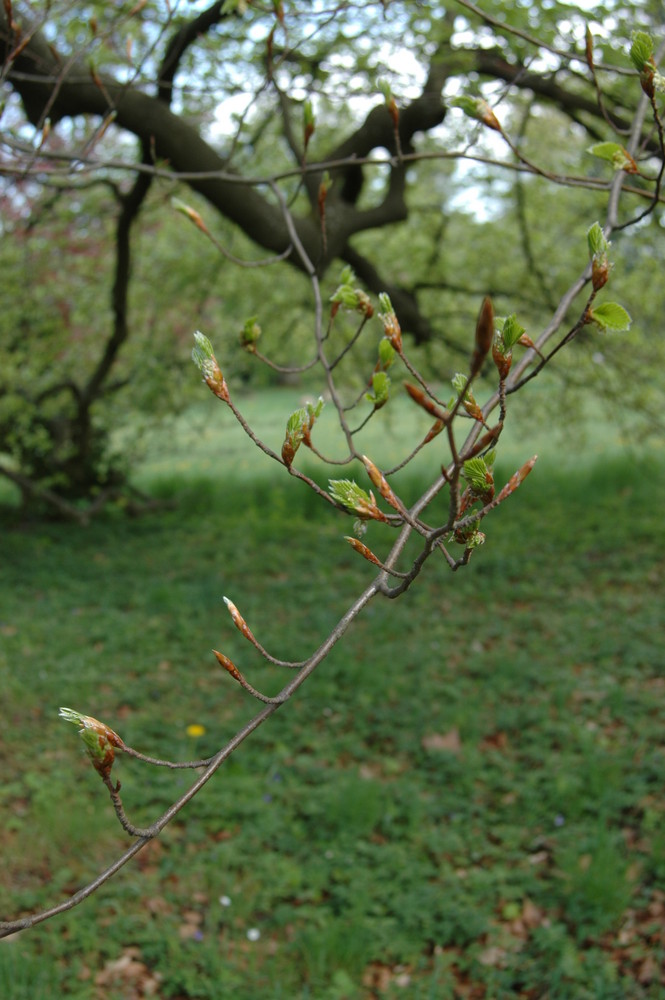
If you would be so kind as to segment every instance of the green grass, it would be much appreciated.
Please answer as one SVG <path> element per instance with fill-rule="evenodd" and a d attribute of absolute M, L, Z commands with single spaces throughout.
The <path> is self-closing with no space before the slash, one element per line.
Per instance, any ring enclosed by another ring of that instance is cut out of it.
<path fill-rule="evenodd" d="M 561 1000 L 665 997 L 665 859 L 662 721 L 665 704 L 665 657 L 662 646 L 663 502 L 665 478 L 661 462 L 591 450 L 566 465 L 543 434 L 541 467 L 486 524 L 488 542 L 456 576 L 434 562 L 403 600 L 372 604 L 294 700 L 251 737 L 172 826 L 113 881 L 75 911 L 0 943 L 0 996 L 12 1000 L 65 997 L 122 1000 L 136 996 L 338 1000 L 545 997 Z M 231 596 L 259 638 L 277 655 L 298 658 L 312 650 L 369 578 L 372 569 L 341 540 L 351 526 L 270 465 L 258 476 L 253 455 L 245 468 L 225 411 L 214 405 L 152 440 L 142 481 L 179 505 L 133 521 L 112 512 L 83 530 L 68 524 L 26 523 L 6 512 L 0 566 L 0 757 L 4 778 L 0 791 L 0 894 L 3 918 L 58 901 L 96 873 L 126 845 L 100 781 L 84 757 L 74 730 L 56 718 L 60 704 L 104 718 L 131 744 L 158 757 L 210 754 L 256 707 L 216 664 L 209 648 L 223 649 L 258 687 L 272 693 L 285 679 L 261 663 L 231 624 L 220 597 Z M 153 819 L 191 779 L 122 759 L 117 769 L 129 815 L 139 824 Z M 247 403 L 279 439 L 277 395 Z M 501 474 L 506 478 L 524 457 L 517 435 Z M 194 722 L 206 729 L 195 741 L 186 732 Z"/>

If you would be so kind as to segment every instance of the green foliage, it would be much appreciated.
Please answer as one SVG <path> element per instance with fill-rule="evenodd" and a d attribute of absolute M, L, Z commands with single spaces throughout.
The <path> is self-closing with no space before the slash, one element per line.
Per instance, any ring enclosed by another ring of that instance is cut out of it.
<path fill-rule="evenodd" d="M 294 701 L 239 751 L 188 810 L 185 828 L 177 825 L 145 851 L 139 872 L 129 868 L 77 911 L 59 917 L 59 933 L 26 933 L 0 946 L 1 995 L 26 1000 L 45 995 L 90 999 L 90 981 L 114 1000 L 142 982 L 162 993 L 204 998 L 225 991 L 238 1000 L 363 996 L 372 976 L 383 976 L 386 996 L 438 997 L 473 986 L 479 994 L 511 996 L 517 988 L 569 998 L 651 1000 L 659 972 L 646 981 L 645 956 L 660 955 L 663 807 L 659 797 L 663 702 L 660 651 L 663 469 L 657 455 L 644 460 L 604 452 L 595 440 L 573 468 L 562 465 L 562 450 L 545 435 L 550 468 L 496 515 L 491 545 L 475 555 L 479 571 L 451 579 L 443 566 L 405 602 L 376 603 Z M 224 464 L 211 446 L 220 436 L 205 413 L 200 431 L 189 416 L 163 435 L 142 483 L 180 503 L 147 519 L 103 518 L 86 529 L 5 519 L 0 569 L 2 717 L 22 722 L 0 728 L 0 754 L 14 763 L 0 791 L 3 860 L 0 887 L 5 913 L 37 907 L 47 887 L 60 893 L 81 884 L 123 844 L 101 784 L 52 708 L 61 703 L 86 705 L 138 749 L 161 756 L 205 755 L 254 708 L 215 665 L 193 672 L 192 655 L 204 665 L 221 626 L 231 654 L 259 685 L 277 687 L 276 667 L 261 666 L 223 612 L 220 596 L 233 578 L 238 604 L 269 647 L 297 656 L 318 643 L 366 577 L 366 565 L 345 549 L 337 522 L 318 503 L 242 466 L 232 430 L 225 432 Z M 129 814 L 148 823 L 190 779 L 120 758 L 115 764 Z M 257 419 L 279 435 L 285 398 L 257 400 Z M 284 615 L 270 602 L 276 587 L 293 596 Z M 334 567 L 339 586 L 331 593 L 319 566 Z M 302 543 L 284 559 L 284 540 L 296 532 Z M 206 729 L 195 741 L 186 732 L 192 722 Z M 642 504 L 644 481 L 654 502 Z"/>

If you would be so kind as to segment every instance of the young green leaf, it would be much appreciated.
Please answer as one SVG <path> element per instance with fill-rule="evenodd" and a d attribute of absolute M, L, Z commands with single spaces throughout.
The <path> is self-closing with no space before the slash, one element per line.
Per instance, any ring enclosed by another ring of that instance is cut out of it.
<path fill-rule="evenodd" d="M 365 398 L 374 405 L 375 409 L 379 409 L 387 403 L 389 396 L 391 380 L 385 371 L 377 371 L 372 376 L 372 391 L 365 394 Z"/>
<path fill-rule="evenodd" d="M 502 132 L 501 126 L 490 106 L 483 98 L 475 98 L 463 95 L 450 100 L 450 106 L 458 108 L 464 112 L 467 116 L 481 122 L 490 128 L 496 131 Z"/>
<path fill-rule="evenodd" d="M 604 331 L 617 332 L 627 331 L 630 327 L 632 320 L 627 311 L 618 303 L 608 302 L 597 306 L 591 309 L 589 315 L 591 320 Z"/>
<path fill-rule="evenodd" d="M 329 492 L 333 499 L 352 513 L 356 514 L 361 519 L 373 519 L 383 521 L 387 521 L 386 517 L 377 506 L 375 498 L 372 492 L 368 493 L 351 480 L 346 479 L 342 480 L 329 480 Z"/>
<path fill-rule="evenodd" d="M 597 157 L 611 163 L 615 170 L 623 170 L 628 173 L 636 173 L 638 169 L 637 165 L 634 159 L 623 146 L 612 142 L 598 143 L 588 148 L 588 152 Z"/>
<path fill-rule="evenodd" d="M 385 337 L 380 340 L 378 351 L 380 369 L 385 370 L 391 366 L 395 358 L 395 350 L 389 340 Z"/>
<path fill-rule="evenodd" d="M 511 314 L 503 320 L 500 330 L 505 350 L 510 350 L 519 340 L 521 336 L 525 333 L 525 329 L 518 322 L 515 314 Z"/>
<path fill-rule="evenodd" d="M 251 353 L 255 350 L 255 345 L 262 333 L 261 328 L 257 321 L 258 316 L 252 316 L 247 319 L 244 324 L 240 334 L 240 342 L 243 347 Z"/>
<path fill-rule="evenodd" d="M 642 73 L 647 63 L 653 63 L 654 43 L 652 38 L 648 33 L 641 31 L 632 32 L 631 38 L 632 42 L 629 54 L 634 67 L 638 72 Z"/>
<path fill-rule="evenodd" d="M 488 487 L 488 477 L 492 475 L 489 467 L 483 457 L 475 457 L 464 462 L 463 471 L 464 477 L 475 492 L 482 492 Z"/>
<path fill-rule="evenodd" d="M 607 253 L 610 246 L 599 223 L 595 222 L 587 231 L 587 240 L 590 258 Z"/>
<path fill-rule="evenodd" d="M 199 331 L 194 332 L 195 345 L 191 353 L 192 359 L 201 372 L 204 378 L 210 377 L 214 370 L 215 365 L 213 348 L 209 339 Z"/>

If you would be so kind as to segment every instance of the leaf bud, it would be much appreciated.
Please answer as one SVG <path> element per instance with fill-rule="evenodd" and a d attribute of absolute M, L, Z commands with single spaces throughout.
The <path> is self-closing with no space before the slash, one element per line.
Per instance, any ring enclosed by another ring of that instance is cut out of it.
<path fill-rule="evenodd" d="M 61 707 L 59 711 L 60 717 L 67 721 L 80 726 L 79 733 L 82 738 L 91 761 L 96 770 L 105 780 L 109 778 L 115 757 L 114 748 L 124 749 L 125 745 L 121 738 L 109 727 L 93 717 L 87 716 L 65 707 Z"/>
<path fill-rule="evenodd" d="M 475 343 L 471 361 L 471 369 L 470 373 L 472 378 L 479 372 L 486 357 L 492 346 L 494 335 L 494 315 L 491 297 L 485 297 L 482 304 L 477 321 L 475 333 Z"/>
<path fill-rule="evenodd" d="M 198 330 L 194 333 L 195 345 L 192 351 L 192 359 L 201 372 L 204 380 L 215 395 L 219 398 L 228 403 L 230 399 L 227 385 L 215 357 L 211 343 L 208 338 Z"/>

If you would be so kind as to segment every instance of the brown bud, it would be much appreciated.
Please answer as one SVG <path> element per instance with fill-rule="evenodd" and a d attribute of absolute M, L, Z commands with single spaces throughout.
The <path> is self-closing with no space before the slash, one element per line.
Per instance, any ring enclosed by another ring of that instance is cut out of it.
<path fill-rule="evenodd" d="M 587 64 L 593 73 L 594 70 L 593 41 L 593 37 L 589 25 L 586 26 L 585 51 Z"/>
<path fill-rule="evenodd" d="M 383 498 L 396 510 L 402 511 L 402 506 L 382 473 L 368 457 L 363 455 L 362 460 L 368 473 L 370 480 L 380 493 Z"/>
<path fill-rule="evenodd" d="M 344 536 L 346 541 L 360 554 L 366 559 L 377 566 L 381 566 L 379 559 L 373 554 L 369 548 L 356 538 L 351 536 Z"/>
<path fill-rule="evenodd" d="M 483 301 L 478 317 L 475 334 L 475 344 L 471 362 L 471 369 L 470 374 L 472 378 L 479 372 L 485 359 L 491 348 L 494 338 L 494 314 L 491 299 L 487 296 Z"/>
<path fill-rule="evenodd" d="M 509 373 L 512 363 L 512 351 L 510 350 L 504 352 L 501 347 L 501 342 L 497 336 L 494 341 L 492 348 L 492 355 L 494 363 L 498 371 L 501 381 L 505 381 Z"/>
<path fill-rule="evenodd" d="M 447 412 L 440 409 L 426 394 L 421 388 L 408 382 L 403 383 L 405 389 L 412 399 L 428 413 L 445 424 L 448 420 L 449 416 Z"/>
<path fill-rule="evenodd" d="M 499 422 L 485 434 L 479 438 L 468 453 L 464 452 L 463 459 L 467 460 L 476 456 L 484 451 L 496 442 L 502 431 L 503 427 L 503 422 Z"/>
<path fill-rule="evenodd" d="M 592 263 L 592 286 L 594 291 L 598 291 L 607 283 L 609 276 L 610 266 L 605 254 L 598 257 L 594 256 Z"/>
<path fill-rule="evenodd" d="M 243 679 L 241 674 L 230 659 L 218 651 L 213 649 L 213 652 L 220 665 L 224 667 L 237 681 L 242 682 Z"/>
<path fill-rule="evenodd" d="M 233 602 L 226 597 L 222 597 L 236 627 L 242 634 L 247 639 L 256 645 L 256 640 L 244 619 Z"/>
<path fill-rule="evenodd" d="M 535 455 L 525 463 L 510 479 L 501 490 L 496 501 L 500 502 L 513 493 L 521 484 L 533 468 L 539 456 Z"/>

